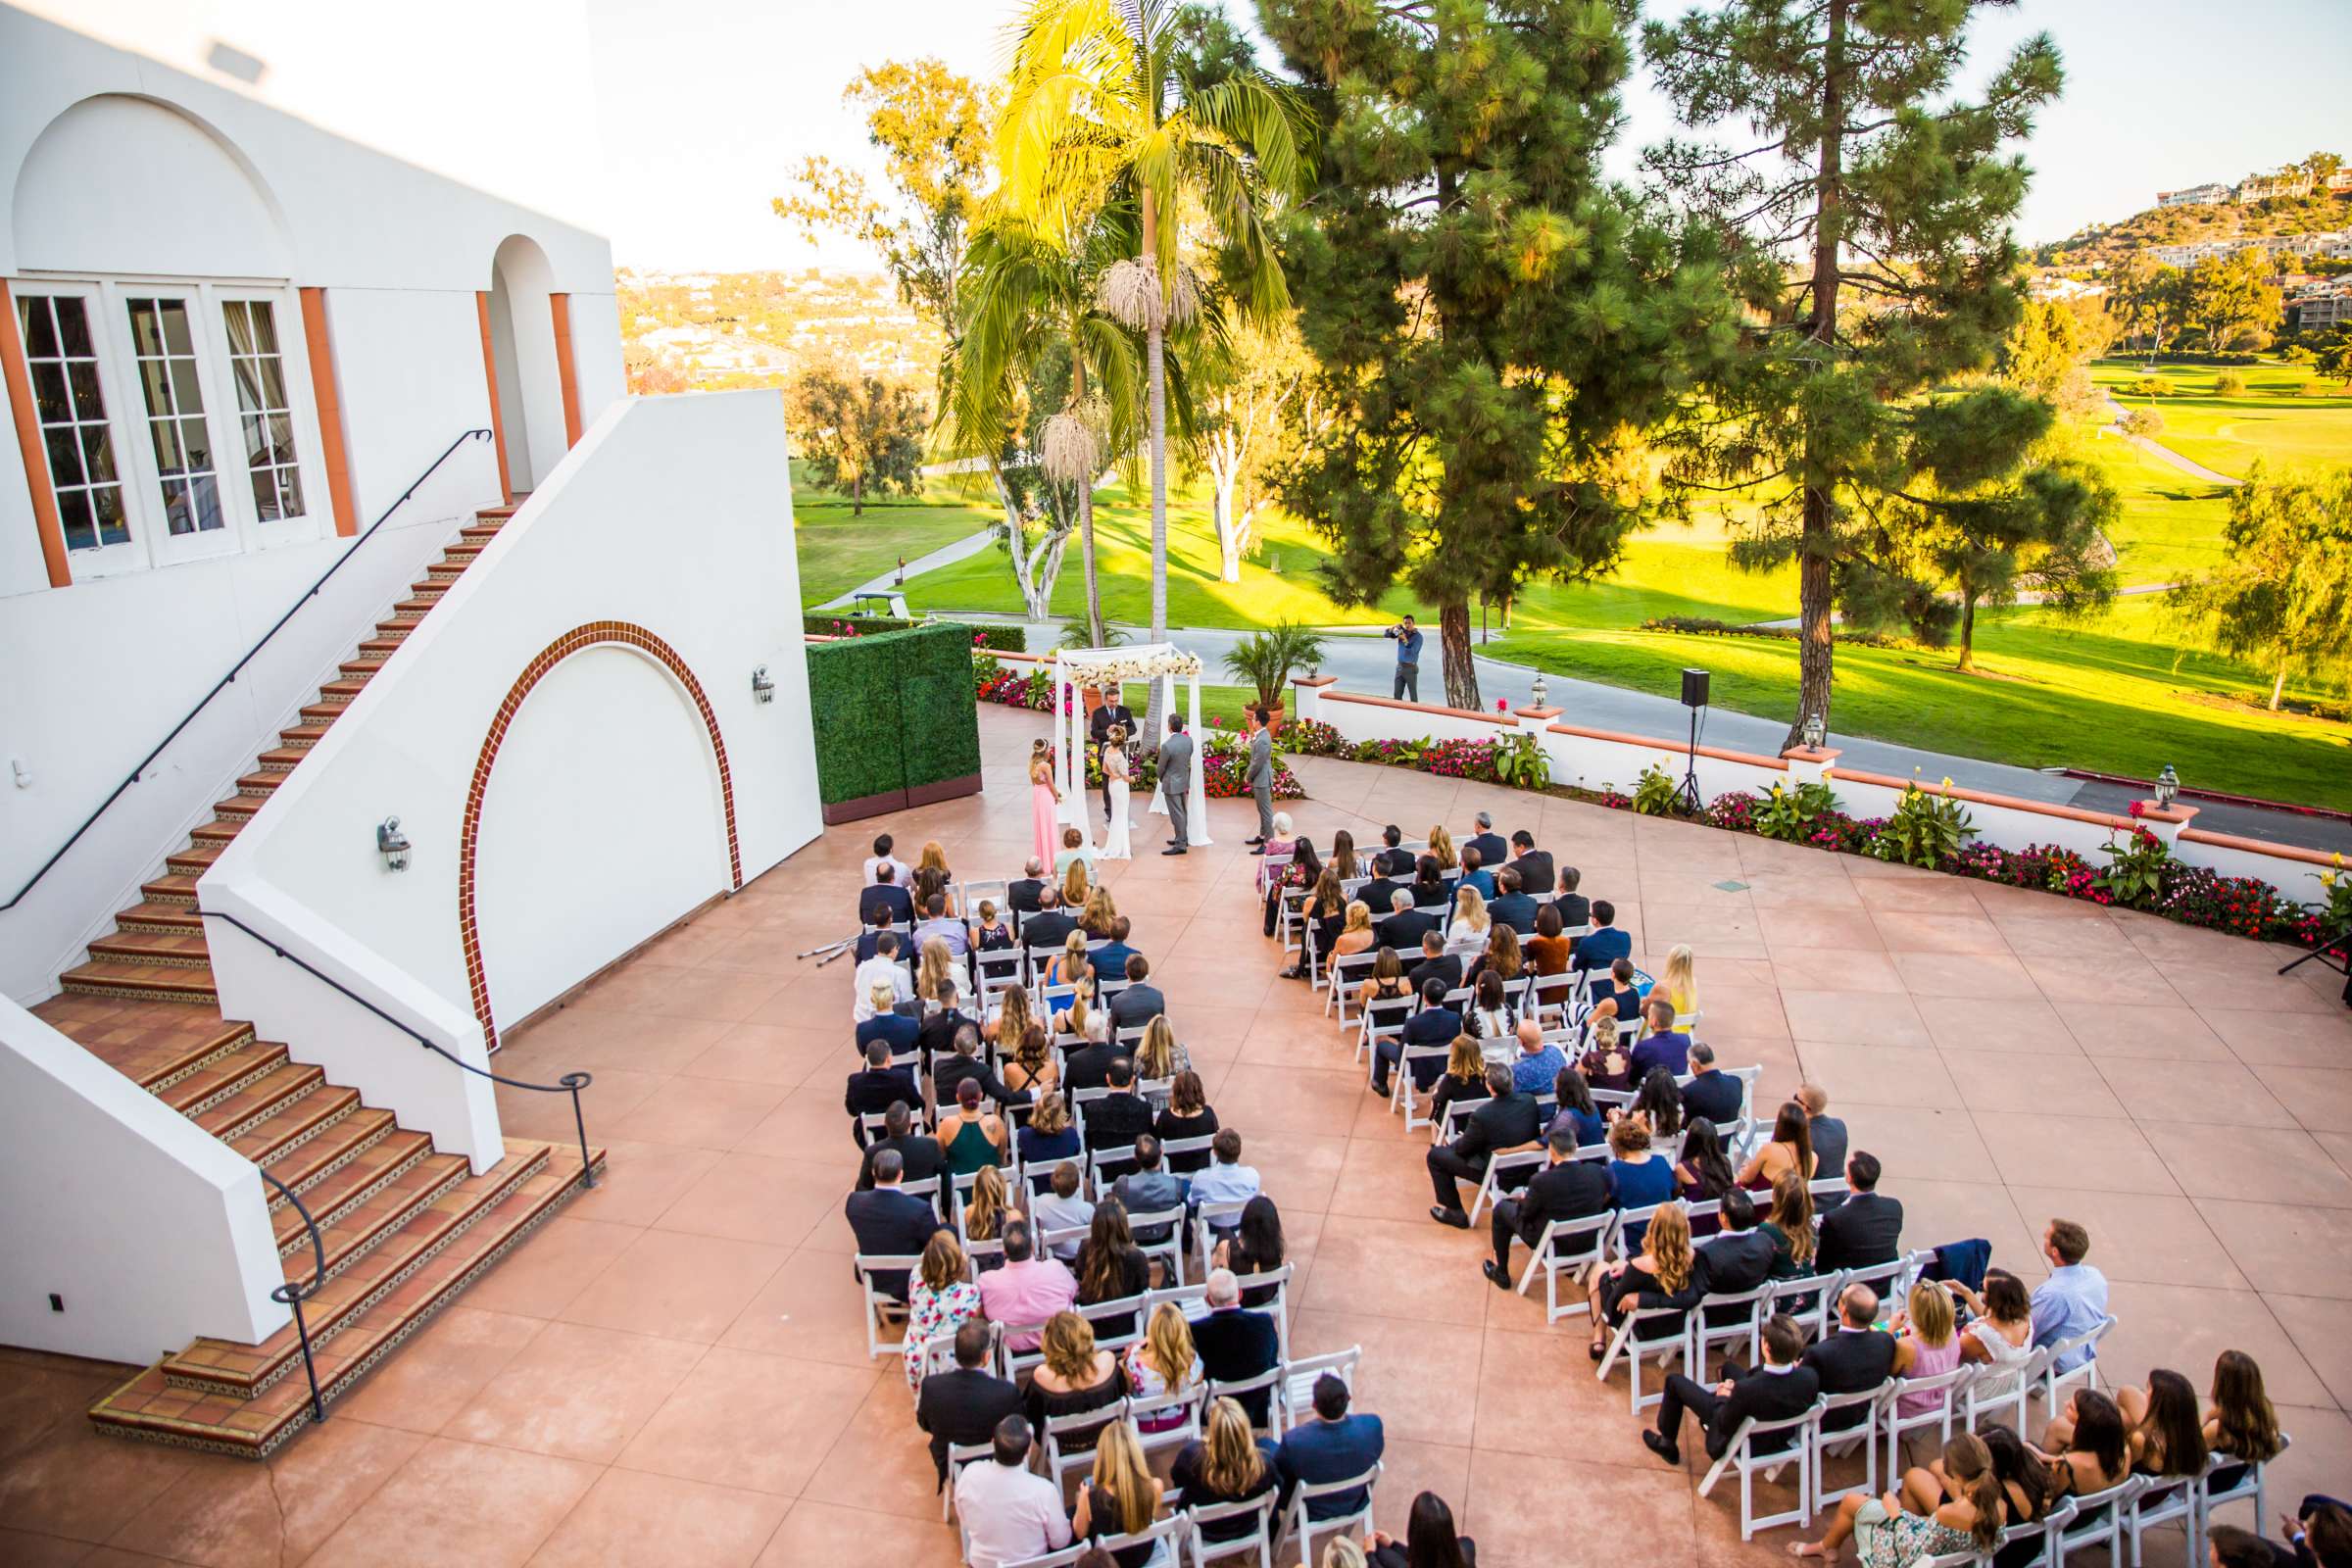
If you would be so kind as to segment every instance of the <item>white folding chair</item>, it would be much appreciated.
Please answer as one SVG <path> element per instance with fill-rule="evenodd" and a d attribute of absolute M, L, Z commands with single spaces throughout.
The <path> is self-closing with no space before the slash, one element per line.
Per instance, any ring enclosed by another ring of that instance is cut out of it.
<path fill-rule="evenodd" d="M 1666 1306 L 1647 1308 L 1629 1306 L 1596 1369 L 1596 1379 L 1604 1382 L 1621 1355 L 1627 1360 L 1630 1375 L 1629 1409 L 1635 1415 L 1662 1400 L 1662 1392 L 1644 1396 L 1642 1386 L 1642 1365 L 1644 1359 L 1656 1359 L 1663 1378 L 1669 1362 L 1688 1359 L 1688 1315 L 1683 1308 Z M 1653 1336 L 1642 1333 L 1646 1325 L 1674 1331 Z"/>
<path fill-rule="evenodd" d="M 1142 1340 L 1148 1327 L 1149 1292 L 1096 1303 L 1076 1305 L 1071 1309 L 1094 1326 L 1097 1348 L 1118 1351 Z"/>
<path fill-rule="evenodd" d="M 1814 1512 L 1826 1511 L 1847 1495 L 1859 1493 L 1866 1497 L 1879 1495 L 1877 1453 L 1877 1420 L 1896 1380 L 1889 1380 L 1881 1387 L 1855 1393 L 1822 1396 L 1819 1419 L 1808 1433 L 1814 1493 L 1811 1506 Z M 1827 1476 L 1828 1460 L 1860 1449 L 1864 1467 L 1862 1482 L 1838 1488 L 1829 1487 Z M 1896 1479 L 1900 1472 L 1891 1472 L 1888 1481 Z"/>
<path fill-rule="evenodd" d="M 2202 1492 L 2202 1523 L 2208 1535 L 2213 1511 L 2224 1504 L 2249 1498 L 2254 1506 L 2254 1524 L 2259 1528 L 2267 1518 L 2267 1462 L 2249 1462 L 2217 1452 L 2210 1455 Z M 2222 1472 L 2241 1468 L 2243 1473 L 2234 1478 L 2227 1488 L 2216 1487 L 2215 1480 Z M 2282 1431 L 2279 1436 L 2281 1455 L 2291 1445 L 2291 1438 Z"/>
<path fill-rule="evenodd" d="M 1365 1003 L 1355 1050 L 1355 1063 L 1361 1065 L 1368 1052 L 1376 1050 L 1378 1041 L 1397 1036 L 1415 1009 L 1417 1000 L 1409 996 L 1375 1000 Z"/>
<path fill-rule="evenodd" d="M 1514 1172 L 1541 1170 L 1548 1161 L 1548 1152 L 1541 1143 L 1510 1150 L 1497 1151 L 1491 1154 L 1467 1216 L 1471 1225 L 1475 1227 L 1483 1210 L 1492 1202 L 1499 1202 L 1504 1194 L 1501 1183 Z"/>
<path fill-rule="evenodd" d="M 1410 1045 L 1404 1046 L 1392 1076 L 1391 1109 L 1401 1109 L 1408 1134 L 1421 1127 L 1432 1125 L 1433 1118 L 1419 1113 L 1425 1102 L 1414 1072 L 1417 1064 L 1435 1061 L 1442 1071 L 1452 1051 L 1449 1044 Z M 1434 1100 L 1435 1086 L 1426 1094 Z"/>
<path fill-rule="evenodd" d="M 1000 1330 L 998 1354 L 1001 1376 L 1009 1382 L 1019 1382 L 1022 1373 L 1043 1363 L 1043 1348 L 1033 1343 L 1028 1348 L 1015 1348 L 1012 1343 L 1015 1338 L 1026 1338 L 1035 1341 L 1041 1337 L 1046 1324 L 1043 1320 L 1026 1323 L 1007 1322 L 998 1325 Z"/>
<path fill-rule="evenodd" d="M 2075 1383 L 2096 1391 L 2099 1387 L 2096 1346 L 2116 1325 L 2117 1320 L 2110 1314 L 2087 1332 L 2047 1346 L 2040 1370 L 2039 1392 L 2043 1399 L 2045 1416 L 2055 1417 L 2063 1407 L 2062 1397 Z M 2063 1371 L 2058 1370 L 2058 1362 L 2081 1350 L 2090 1351 L 2078 1364 Z"/>
<path fill-rule="evenodd" d="M 1214 1249 L 1220 1232 L 1230 1235 L 1238 1226 L 1240 1216 L 1248 1204 L 1249 1199 L 1201 1202 L 1192 1209 L 1200 1280 L 1204 1281 L 1211 1270 Z"/>
<path fill-rule="evenodd" d="M 1227 1381 L 1210 1380 L 1205 1394 L 1210 1402 L 1220 1397 L 1233 1397 L 1248 1410 L 1248 1396 L 1260 1391 L 1266 1392 L 1266 1419 L 1260 1423 L 1253 1423 L 1253 1434 L 1277 1441 L 1284 1435 L 1281 1389 L 1287 1375 L 1284 1364 L 1278 1361 L 1276 1365 L 1250 1378 Z"/>
<path fill-rule="evenodd" d="M 1094 1409 L 1047 1418 L 1044 1425 L 1044 1461 L 1047 1477 L 1066 1492 L 1067 1475 L 1092 1463 L 1096 1442 L 1103 1430 L 1125 1418 L 1129 1401 L 1123 1398 Z"/>
<path fill-rule="evenodd" d="M 954 1517 L 956 1485 L 962 1470 L 970 1464 L 985 1460 L 993 1462 L 994 1454 L 993 1442 L 968 1445 L 950 1445 L 948 1451 L 948 1475 L 942 1489 L 942 1522 Z M 958 1519 L 958 1537 L 964 1540 L 968 1559 L 968 1541 Z"/>
<path fill-rule="evenodd" d="M 1994 1422 L 1993 1417 L 2008 1411 L 2010 1425 L 2022 1435 L 2026 1432 L 2029 1401 L 2042 1369 L 2043 1350 L 2035 1350 L 2030 1357 L 2008 1366 L 1984 1365 L 1962 1391 L 1963 1419 L 1968 1430 L 1974 1432 Z"/>
<path fill-rule="evenodd" d="M 1312 1408 L 1313 1386 L 1326 1372 L 1336 1376 L 1352 1391 L 1363 1351 L 1359 1345 L 1344 1350 L 1294 1360 L 1285 1359 L 1279 1396 L 1285 1412 L 1285 1431 L 1295 1428 Z"/>
<path fill-rule="evenodd" d="M 2207 1562 L 2203 1526 L 2203 1488 L 2205 1471 L 2193 1477 L 2141 1477 L 2144 1487 L 2126 1503 L 2123 1518 L 2132 1568 L 2141 1568 L 2143 1535 L 2153 1529 L 2177 1523 L 2184 1530 L 2186 1544 L 2184 1562 L 2195 1566 Z"/>
<path fill-rule="evenodd" d="M 1278 1550 L 1296 1539 L 1301 1564 L 1317 1562 L 1314 1547 L 1317 1537 L 1327 1538 L 1356 1530 L 1369 1532 L 1373 1515 L 1374 1490 L 1385 1466 L 1378 1462 L 1356 1476 L 1322 1484 L 1300 1484 L 1293 1494 Z M 1313 1505 L 1326 1497 L 1344 1496 L 1360 1490 L 1364 1497 L 1359 1505 L 1325 1518 L 1311 1517 Z"/>
<path fill-rule="evenodd" d="M 2059 1531 L 2052 1555 L 2056 1562 L 2065 1563 L 2085 1546 L 2106 1545 L 2109 1568 L 2123 1568 L 2128 1536 L 2126 1518 L 2131 1501 L 2148 1487 L 2147 1477 L 2130 1476 L 2114 1487 L 2073 1499 L 2073 1519 Z"/>
<path fill-rule="evenodd" d="M 1157 1520 L 1142 1531 L 1101 1538 L 1092 1542 L 1080 1542 L 1057 1551 L 1001 1564 L 999 1568 L 1069 1568 L 1098 1547 L 1115 1553 L 1132 1548 L 1154 1545 L 1164 1550 L 1164 1555 L 1152 1559 L 1155 1563 L 1174 1563 L 1180 1555 L 1186 1523 L 1185 1515 L 1180 1511 Z"/>
<path fill-rule="evenodd" d="M 905 1354 L 907 1348 L 904 1326 L 907 1305 L 874 1285 L 874 1274 L 899 1272 L 911 1273 L 921 1267 L 920 1255 L 877 1254 L 860 1254 L 854 1255 L 853 1264 L 863 1296 L 866 1341 L 870 1359 L 886 1353 Z M 882 1319 L 886 1314 L 901 1319 L 900 1339 L 886 1342 L 882 1337 Z"/>
<path fill-rule="evenodd" d="M 1536 1017 L 1541 1027 L 1546 1017 L 1557 1019 L 1556 1027 L 1567 1028 L 1572 1004 L 1579 990 L 1579 976 L 1572 972 L 1562 972 L 1558 974 L 1533 977 L 1529 993 L 1528 1006 L 1531 1015 Z"/>
<path fill-rule="evenodd" d="M 1748 1366 L 1758 1365 L 1763 1320 L 1761 1309 L 1769 1286 L 1739 1293 L 1706 1295 L 1691 1310 L 1690 1327 L 1690 1376 L 1704 1382 L 1718 1348 L 1745 1346 Z"/>
<path fill-rule="evenodd" d="M 1991 1552 L 1981 1552 L 1972 1548 L 1924 1559 L 1917 1568 L 1984 1568 L 2030 1541 L 2038 1541 L 2038 1547 L 2031 1557 L 2017 1562 L 2013 1568 L 2063 1568 L 2062 1560 L 2054 1555 L 2058 1538 L 2075 1514 L 2075 1504 L 2070 1500 L 2062 1503 L 2041 1520 L 2012 1525 L 2002 1531 Z"/>
<path fill-rule="evenodd" d="M 1362 982 L 1370 978 L 1378 956 L 1374 949 L 1341 956 L 1331 959 L 1327 974 L 1325 1011 L 1329 1016 L 1336 1007 L 1337 1023 L 1344 1029 L 1357 1020 L 1350 1014 L 1349 1008 Z"/>
<path fill-rule="evenodd" d="M 1812 1341 L 1825 1338 L 1839 1278 L 1835 1274 L 1827 1276 L 1808 1275 L 1767 1282 L 1760 1315 L 1767 1321 L 1775 1315 L 1788 1315 Z"/>
<path fill-rule="evenodd" d="M 1902 1445 L 1908 1433 L 1933 1428 L 1937 1432 L 1936 1453 L 1951 1439 L 1955 1416 L 1961 1411 L 1966 1389 L 1975 1380 L 1982 1368 L 1964 1364 L 1943 1373 L 1925 1377 L 1897 1378 L 1882 1396 L 1882 1409 L 1877 1421 L 1886 1440 L 1886 1472 L 1890 1480 L 1900 1477 L 1904 1471 Z M 1910 1414 L 1901 1413 L 1900 1401 L 1907 1396 L 1936 1395 L 1934 1404 Z"/>
<path fill-rule="evenodd" d="M 1581 1220 L 1547 1222 L 1516 1285 L 1516 1293 L 1524 1297 L 1535 1274 L 1541 1269 L 1546 1280 L 1545 1327 L 1578 1309 L 1560 1304 L 1558 1295 L 1559 1277 L 1564 1271 L 1581 1278 L 1588 1269 L 1597 1270 L 1604 1258 L 1606 1236 L 1616 1216 L 1606 1212 Z"/>
<path fill-rule="evenodd" d="M 1252 1553 L 1260 1568 L 1273 1568 L 1273 1544 L 1272 1524 L 1276 1494 L 1271 1489 L 1256 1498 L 1237 1502 L 1193 1504 L 1184 1510 L 1193 1568 L 1205 1568 L 1212 1563 Z M 1212 1542 L 1207 1535 L 1207 1528 L 1246 1519 L 1253 1521 L 1248 1533 Z"/>
<path fill-rule="evenodd" d="M 1176 1285 L 1184 1284 L 1184 1225 L 1187 1209 L 1180 1203 L 1168 1209 L 1129 1214 L 1130 1225 L 1137 1238 L 1136 1245 L 1148 1257 L 1156 1256 L 1164 1258 L 1169 1282 Z M 1142 1233 L 1161 1227 L 1167 1227 L 1167 1236 L 1152 1243 L 1141 1240 Z"/>
<path fill-rule="evenodd" d="M 1805 1413 L 1769 1422 L 1743 1421 L 1720 1459 L 1716 1460 L 1698 1487 L 1698 1494 L 1705 1497 L 1726 1469 L 1736 1470 L 1740 1478 L 1741 1541 L 1751 1540 L 1756 1530 L 1787 1524 L 1808 1527 L 1812 1518 L 1814 1442 L 1812 1437 L 1825 1405 L 1818 1401 Z M 1767 1516 L 1754 1514 L 1753 1484 L 1758 1473 L 1779 1470 L 1792 1463 L 1797 1468 L 1795 1508 Z M 1759 1452 L 1758 1440 L 1767 1440 L 1769 1446 Z"/>

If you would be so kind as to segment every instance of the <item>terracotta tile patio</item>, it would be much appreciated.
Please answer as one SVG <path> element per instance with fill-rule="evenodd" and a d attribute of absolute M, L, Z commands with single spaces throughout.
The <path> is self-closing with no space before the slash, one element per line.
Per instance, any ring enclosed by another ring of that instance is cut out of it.
<path fill-rule="evenodd" d="M 991 708 L 981 713 L 990 794 L 836 831 L 598 982 L 564 1010 L 513 1036 L 501 1064 L 526 1074 L 591 1069 L 590 1134 L 612 1145 L 610 1180 L 538 1233 L 268 1468 L 94 1437 L 81 1411 L 118 1374 L 97 1365 L 0 1349 L 0 1562 L 436 1565 L 954 1563 L 897 1363 L 865 1358 L 839 1200 L 856 1163 L 840 1111 L 851 966 L 795 960 L 847 927 L 858 859 L 882 824 L 908 850 L 933 837 L 971 874 L 1010 873 L 1027 851 L 1021 763 L 1039 718 Z M 2352 1354 L 2342 1329 L 2352 1276 L 2352 1022 L 2316 967 L 2277 979 L 2283 953 L 2133 915 L 1417 774 L 1307 759 L 1295 817 L 1308 833 L 1461 822 L 1483 806 L 1585 868 L 1587 892 L 1615 899 L 1646 960 L 1685 939 L 1699 951 L 1709 1037 L 1728 1065 L 1761 1061 L 1773 1102 L 1805 1075 L 1826 1083 L 1858 1147 L 1881 1154 L 1916 1244 L 1984 1235 L 2003 1264 L 2038 1278 L 2034 1237 L 2053 1211 L 2087 1223 L 2122 1324 L 2101 1363 L 2118 1380 L 2173 1364 L 2203 1386 L 2217 1350 L 2235 1345 L 2260 1358 L 2296 1446 L 2275 1471 L 2277 1498 L 2342 1487 L 2352 1464 Z M 1363 1345 L 1361 1404 L 1385 1416 L 1391 1443 L 1378 1512 L 1393 1531 L 1420 1487 L 1446 1494 L 1492 1566 L 1779 1561 L 1788 1530 L 1740 1546 L 1735 1495 L 1703 1499 L 1640 1446 L 1620 1383 L 1596 1386 L 1572 1325 L 1545 1332 L 1539 1303 L 1495 1293 L 1477 1273 L 1483 1241 L 1431 1224 L 1421 1149 L 1370 1096 L 1304 987 L 1278 981 L 1250 901 L 1245 804 L 1214 804 L 1215 848 L 1175 861 L 1150 854 L 1109 873 L 1215 1103 L 1283 1206 L 1300 1275 L 1293 1331 L 1298 1353 Z M 514 1135 L 568 1138 L 568 1109 L 520 1095 L 504 1102 Z M 2153 1562 L 2179 1561 L 2178 1536 L 2151 1544 Z"/>

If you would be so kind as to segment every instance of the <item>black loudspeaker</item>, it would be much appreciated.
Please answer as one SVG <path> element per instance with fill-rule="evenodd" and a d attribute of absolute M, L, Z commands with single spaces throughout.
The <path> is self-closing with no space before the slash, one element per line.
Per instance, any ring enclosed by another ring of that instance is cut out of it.
<path fill-rule="evenodd" d="M 1709 698 L 1710 671 L 1698 668 L 1685 668 L 1682 673 L 1681 701 L 1684 706 L 1693 709 L 1707 707 Z"/>

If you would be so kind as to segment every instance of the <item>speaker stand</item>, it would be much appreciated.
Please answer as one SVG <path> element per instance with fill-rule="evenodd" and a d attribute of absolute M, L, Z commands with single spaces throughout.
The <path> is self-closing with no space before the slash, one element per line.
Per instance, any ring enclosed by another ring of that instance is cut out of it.
<path fill-rule="evenodd" d="M 1687 772 L 1677 796 L 1677 808 L 1687 816 L 1696 817 L 1703 811 L 1703 804 L 1695 777 L 1695 751 L 1699 721 L 1700 710 L 1694 707 L 1690 709 L 1690 733 L 1687 758 Z"/>

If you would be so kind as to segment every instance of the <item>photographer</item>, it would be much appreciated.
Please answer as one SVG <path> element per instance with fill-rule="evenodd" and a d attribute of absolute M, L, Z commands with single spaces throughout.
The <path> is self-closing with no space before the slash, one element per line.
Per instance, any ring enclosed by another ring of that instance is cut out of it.
<path fill-rule="evenodd" d="M 1383 636 L 1397 643 L 1394 698 L 1418 702 L 1418 665 L 1424 641 L 1423 635 L 1416 627 L 1414 617 L 1408 613 L 1397 624 L 1384 631 Z"/>

